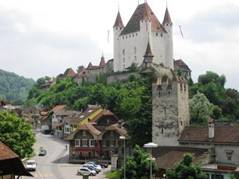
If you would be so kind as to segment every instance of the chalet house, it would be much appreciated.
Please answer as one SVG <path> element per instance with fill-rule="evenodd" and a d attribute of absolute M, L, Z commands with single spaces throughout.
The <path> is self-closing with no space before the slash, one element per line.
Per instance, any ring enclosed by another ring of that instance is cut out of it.
<path fill-rule="evenodd" d="M 32 175 L 27 171 L 26 170 L 18 155 L 13 152 L 10 148 L 1 142 L 0 143 L 0 179 L 15 179 L 16 177 L 18 178 L 21 176 L 31 176 L 32 178 Z"/>
<path fill-rule="evenodd" d="M 121 124 L 118 118 L 111 112 L 107 110 L 103 110 L 103 111 L 93 118 L 87 123 L 80 125 L 78 129 L 68 136 L 67 139 L 70 144 L 69 157 L 69 161 L 73 163 L 80 163 L 86 160 L 99 160 L 110 161 L 113 154 L 117 154 L 120 146 L 120 141 L 119 136 L 123 136 L 127 137 L 127 132 L 125 128 Z"/>

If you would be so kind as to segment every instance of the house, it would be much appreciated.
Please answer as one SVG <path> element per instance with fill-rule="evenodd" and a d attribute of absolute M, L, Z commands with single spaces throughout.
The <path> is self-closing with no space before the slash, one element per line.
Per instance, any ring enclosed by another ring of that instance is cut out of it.
<path fill-rule="evenodd" d="M 120 122 L 120 121 L 113 113 L 105 109 L 99 113 L 93 118 L 91 117 L 88 122 L 84 121 L 74 132 L 70 134 L 67 138 L 70 144 L 69 157 L 69 161 L 73 163 L 78 163 L 83 162 L 86 160 L 101 160 L 109 162 L 113 154 L 118 154 L 120 147 L 120 141 L 119 136 L 123 136 L 127 137 L 127 132 Z"/>
<path fill-rule="evenodd" d="M 32 175 L 27 171 L 26 170 L 18 155 L 15 153 L 7 146 L 0 141 L 0 178 L 3 179 L 15 179 L 15 177 L 19 178 L 21 176 L 31 176 L 32 178 Z"/>

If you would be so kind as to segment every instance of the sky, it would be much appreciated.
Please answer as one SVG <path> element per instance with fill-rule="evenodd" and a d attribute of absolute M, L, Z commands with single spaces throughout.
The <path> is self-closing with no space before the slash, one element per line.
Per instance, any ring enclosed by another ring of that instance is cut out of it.
<path fill-rule="evenodd" d="M 103 53 L 106 59 L 113 58 L 113 39 L 112 28 L 119 8 L 124 24 L 126 24 L 139 3 L 143 3 L 145 0 L 89 0 L 85 1 L 81 0 L 5 0 L 0 2 L 0 69 L 10 71 L 26 77 L 36 79 L 43 76 L 55 76 L 63 72 L 70 67 L 74 69 L 81 65 L 87 66 L 90 61 L 97 66 Z M 224 74 L 227 79 L 226 87 L 239 89 L 239 1 L 232 0 L 167 0 L 168 7 L 174 26 L 174 58 L 184 60 L 192 70 L 192 75 L 195 82 L 199 74 L 203 74 L 207 71 L 213 71 L 221 75 Z M 162 21 L 166 6 L 166 0 L 148 0 L 148 3 L 158 18 L 161 23 Z M 183 38 L 178 27 L 181 26 L 183 33 Z"/>

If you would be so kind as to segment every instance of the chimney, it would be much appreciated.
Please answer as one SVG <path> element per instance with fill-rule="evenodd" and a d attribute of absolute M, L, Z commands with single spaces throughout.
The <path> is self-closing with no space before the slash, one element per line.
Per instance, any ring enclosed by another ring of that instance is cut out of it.
<path fill-rule="evenodd" d="M 208 121 L 208 137 L 210 140 L 214 139 L 215 135 L 215 128 L 214 119 L 210 118 Z"/>

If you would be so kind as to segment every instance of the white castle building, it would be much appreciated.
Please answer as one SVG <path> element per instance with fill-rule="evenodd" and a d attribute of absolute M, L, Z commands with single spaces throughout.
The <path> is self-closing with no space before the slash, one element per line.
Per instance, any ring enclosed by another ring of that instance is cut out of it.
<path fill-rule="evenodd" d="M 143 63 L 143 58 L 148 42 L 150 43 L 151 49 L 154 56 L 154 63 L 158 64 L 162 64 L 166 67 L 174 69 L 173 54 L 173 38 L 172 34 L 173 26 L 169 13 L 168 9 L 166 8 L 164 19 L 162 25 L 159 21 L 154 13 L 149 6 L 147 2 L 139 5 L 138 6 L 129 21 L 125 27 L 124 25 L 119 11 L 117 17 L 115 23 L 113 27 L 114 33 L 114 72 L 123 71 L 132 65 L 133 63 L 139 66 Z"/>

